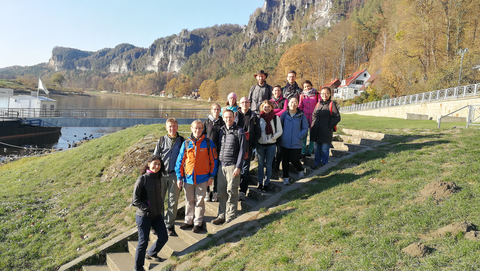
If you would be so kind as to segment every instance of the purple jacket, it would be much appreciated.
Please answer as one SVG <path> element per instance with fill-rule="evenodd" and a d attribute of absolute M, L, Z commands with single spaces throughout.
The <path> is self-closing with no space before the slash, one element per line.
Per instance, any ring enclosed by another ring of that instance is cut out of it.
<path fill-rule="evenodd" d="M 304 90 L 300 96 L 299 109 L 302 110 L 307 118 L 309 125 L 309 127 L 311 127 L 312 121 L 312 117 L 316 104 L 321 100 L 320 96 L 314 88 L 312 88 L 307 94 Z"/>

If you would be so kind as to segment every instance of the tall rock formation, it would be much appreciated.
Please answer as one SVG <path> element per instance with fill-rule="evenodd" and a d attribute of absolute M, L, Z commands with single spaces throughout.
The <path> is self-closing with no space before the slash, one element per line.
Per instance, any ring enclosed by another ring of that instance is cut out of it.
<path fill-rule="evenodd" d="M 56 70 L 68 70 L 72 69 L 91 70 L 101 70 L 113 73 L 124 73 L 132 71 L 157 71 L 178 72 L 187 61 L 190 56 L 203 50 L 207 50 L 210 56 L 215 53 L 215 47 L 208 42 L 213 38 L 224 36 L 228 39 L 231 34 L 243 32 L 244 38 L 236 39 L 243 43 L 243 47 L 248 50 L 251 46 L 262 45 L 268 42 L 279 43 L 285 42 L 296 35 L 304 39 L 308 36 L 315 38 L 320 30 L 331 25 L 334 21 L 338 20 L 338 15 L 330 15 L 334 0 L 265 0 L 263 7 L 256 10 L 250 17 L 248 24 L 243 29 L 238 26 L 228 28 L 223 27 L 229 31 L 222 31 L 222 26 L 218 26 L 190 31 L 184 29 L 177 35 L 157 39 L 149 48 L 141 48 L 128 44 L 121 44 L 113 48 L 108 48 L 93 52 L 87 52 L 71 48 L 55 47 L 48 65 Z M 236 49 L 242 44 L 236 44 Z"/>

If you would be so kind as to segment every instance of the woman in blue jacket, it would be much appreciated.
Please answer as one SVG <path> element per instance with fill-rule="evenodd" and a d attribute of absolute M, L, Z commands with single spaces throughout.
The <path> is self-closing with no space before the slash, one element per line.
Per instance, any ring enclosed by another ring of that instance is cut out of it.
<path fill-rule="evenodd" d="M 308 120 L 302 111 L 298 109 L 299 103 L 297 97 L 292 97 L 288 103 L 288 110 L 283 113 L 280 118 L 283 129 L 283 133 L 280 139 L 280 145 L 282 149 L 282 158 L 283 182 L 286 186 L 290 184 L 289 175 L 289 164 L 292 163 L 298 171 L 300 179 L 304 177 L 303 168 L 300 162 L 300 156 L 303 143 L 303 139 L 307 134 L 309 126 Z"/>

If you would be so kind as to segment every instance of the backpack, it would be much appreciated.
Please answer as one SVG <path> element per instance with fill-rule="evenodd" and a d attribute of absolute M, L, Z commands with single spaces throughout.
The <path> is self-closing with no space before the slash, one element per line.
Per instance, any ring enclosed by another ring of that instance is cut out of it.
<path fill-rule="evenodd" d="M 332 110 L 333 105 L 333 101 L 331 101 L 329 105 L 329 108 L 331 116 L 333 115 Z M 337 126 L 334 126 L 333 131 L 336 132 L 337 130 Z"/>

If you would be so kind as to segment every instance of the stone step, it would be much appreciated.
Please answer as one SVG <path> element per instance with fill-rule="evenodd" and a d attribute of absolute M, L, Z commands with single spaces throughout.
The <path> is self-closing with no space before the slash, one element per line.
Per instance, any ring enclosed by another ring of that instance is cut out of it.
<path fill-rule="evenodd" d="M 109 253 L 106 255 L 107 259 L 107 264 L 110 270 L 113 271 L 131 271 L 134 267 L 135 262 L 133 257 L 127 252 L 123 253 Z M 148 266 L 144 266 L 145 269 L 148 270 Z"/>
<path fill-rule="evenodd" d="M 363 138 L 365 139 L 382 140 L 393 137 L 394 136 L 382 133 L 365 131 L 350 129 L 344 129 L 346 128 L 342 129 L 343 133 L 353 136 Z"/>
<path fill-rule="evenodd" d="M 109 267 L 106 265 L 98 265 L 96 266 L 82 266 L 82 270 L 85 271 L 111 271 Z"/>
<path fill-rule="evenodd" d="M 342 157 L 346 156 L 351 154 L 353 152 L 338 150 L 334 149 L 330 149 L 330 156 L 339 158 Z"/>
<path fill-rule="evenodd" d="M 379 140 L 362 138 L 361 137 L 344 135 L 339 135 L 339 136 L 343 141 L 345 143 L 354 144 L 372 147 L 376 147 L 385 144 L 385 143 Z"/>
<path fill-rule="evenodd" d="M 365 148 L 369 148 L 366 146 L 362 146 L 362 145 L 346 143 L 337 141 L 333 141 L 332 144 L 334 147 L 334 149 L 339 150 L 353 152 L 357 152 L 367 149 Z"/>

